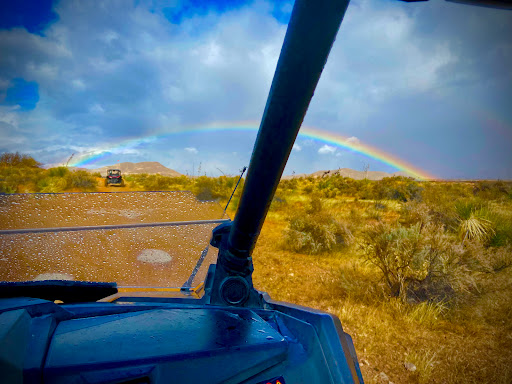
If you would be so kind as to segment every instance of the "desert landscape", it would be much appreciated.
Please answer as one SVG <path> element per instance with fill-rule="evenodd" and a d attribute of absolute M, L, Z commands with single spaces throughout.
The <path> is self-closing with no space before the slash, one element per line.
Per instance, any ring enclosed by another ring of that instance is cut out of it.
<path fill-rule="evenodd" d="M 255 270 L 253 277 L 255 287 L 276 299 L 328 311 L 339 317 L 346 332 L 352 335 L 365 381 L 369 383 L 388 382 L 435 383 L 487 382 L 508 383 L 512 381 L 512 245 L 512 183 L 503 181 L 420 181 L 402 176 L 386 177 L 377 180 L 349 178 L 334 172 L 284 178 L 278 187 L 253 255 Z M 157 174 L 132 174 L 124 176 L 126 187 L 106 187 L 98 173 L 60 168 L 20 167 L 1 167 L 4 195 L 0 196 L 0 226 L 2 230 L 13 229 L 234 218 L 241 188 L 236 193 L 224 217 L 223 210 L 238 177 L 176 177 Z M 115 281 L 121 286 L 180 287 L 189 276 L 208 241 L 215 224 L 186 226 L 0 235 L 0 279 L 13 281 L 54 278 L 97 281 Z M 216 250 L 211 248 L 194 285 L 204 279 L 207 265 L 216 261 Z"/>

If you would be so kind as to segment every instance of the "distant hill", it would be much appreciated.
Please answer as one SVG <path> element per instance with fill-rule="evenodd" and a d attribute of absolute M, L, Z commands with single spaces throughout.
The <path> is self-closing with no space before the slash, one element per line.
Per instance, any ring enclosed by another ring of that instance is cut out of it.
<path fill-rule="evenodd" d="M 144 173 L 149 174 L 159 174 L 163 176 L 169 176 L 174 177 L 183 176 L 178 172 L 164 166 L 158 162 L 140 162 L 136 163 L 128 162 L 124 162 L 113 165 L 105 166 L 100 168 L 88 170 L 88 171 L 93 173 L 98 172 L 103 176 L 106 176 L 106 171 L 109 169 L 120 169 L 122 173 L 127 175 L 132 174 L 140 174 Z"/>
<path fill-rule="evenodd" d="M 413 177 L 415 176 L 410 175 L 403 171 L 392 173 L 383 172 L 379 171 L 359 171 L 347 168 L 341 168 L 334 170 L 325 170 L 317 171 L 313 173 L 309 174 L 296 174 L 292 176 L 288 175 L 281 178 L 284 179 L 290 179 L 300 177 L 307 177 L 311 176 L 317 178 L 326 177 L 334 175 L 339 175 L 344 177 L 348 177 L 357 180 L 367 179 L 370 180 L 380 180 L 386 177 L 400 176 Z"/>

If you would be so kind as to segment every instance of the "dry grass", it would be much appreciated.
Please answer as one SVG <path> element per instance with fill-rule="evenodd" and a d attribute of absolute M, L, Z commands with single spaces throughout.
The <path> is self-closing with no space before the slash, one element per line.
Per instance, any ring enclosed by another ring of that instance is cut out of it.
<path fill-rule="evenodd" d="M 405 303 L 398 299 L 387 297 L 376 268 L 362 262 L 361 256 L 355 247 L 342 251 L 317 255 L 302 255 L 277 248 L 286 225 L 287 209 L 295 210 L 308 200 L 286 198 L 290 205 L 268 215 L 253 257 L 255 265 L 254 284 L 258 289 L 268 292 L 273 299 L 286 301 L 330 312 L 339 317 L 346 332 L 352 335 L 361 365 L 361 369 L 366 383 L 379 382 L 378 373 L 385 372 L 391 381 L 397 383 L 508 383 L 512 380 L 512 297 L 512 272 L 507 270 L 498 275 L 467 300 L 458 303 L 436 302 L 414 305 Z M 374 221 L 367 211 L 373 208 L 373 203 L 349 200 L 344 202 L 328 200 L 324 204 L 334 216 L 346 218 L 357 217 L 363 226 Z M 380 220 L 391 223 L 399 216 L 393 202 L 387 211 L 382 212 Z M 405 362 L 413 363 L 416 367 L 415 372 L 405 369 Z"/>

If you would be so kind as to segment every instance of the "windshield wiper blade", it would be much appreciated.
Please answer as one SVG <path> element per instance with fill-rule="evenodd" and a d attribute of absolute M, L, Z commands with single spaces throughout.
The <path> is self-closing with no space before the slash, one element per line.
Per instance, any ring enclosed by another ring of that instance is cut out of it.
<path fill-rule="evenodd" d="M 72 303 L 96 301 L 114 294 L 118 293 L 117 284 L 112 282 L 93 282 L 77 281 L 55 280 L 47 280 L 43 281 L 9 282 L 0 282 L 0 298 L 27 297 L 43 299 L 53 301 L 60 300 L 66 303 Z"/>

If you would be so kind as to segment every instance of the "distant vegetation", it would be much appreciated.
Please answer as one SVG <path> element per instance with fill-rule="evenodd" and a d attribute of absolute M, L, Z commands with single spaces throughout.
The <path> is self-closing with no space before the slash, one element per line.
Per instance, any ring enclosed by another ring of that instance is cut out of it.
<path fill-rule="evenodd" d="M 191 178 L 184 176 L 175 177 L 156 175 L 139 174 L 137 175 L 129 175 L 125 177 L 131 188 L 138 189 L 142 189 L 148 191 L 171 190 L 189 190 L 193 192 L 199 200 L 207 201 L 208 200 L 221 200 L 229 198 L 236 184 L 238 177 L 233 177 L 223 176 L 214 178 L 203 176 L 195 178 Z M 243 185 L 243 181 L 239 184 L 238 194 L 243 186 Z"/>
<path fill-rule="evenodd" d="M 86 171 L 81 170 L 71 171 L 66 167 L 59 167 L 47 169 L 41 168 L 41 164 L 31 157 L 27 155 L 22 155 L 18 153 L 4 153 L 0 155 L 0 193 L 40 192 L 44 193 L 49 192 L 53 193 L 67 191 L 95 191 L 97 188 L 97 181 L 95 177 Z"/>

